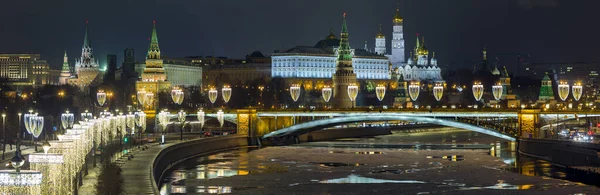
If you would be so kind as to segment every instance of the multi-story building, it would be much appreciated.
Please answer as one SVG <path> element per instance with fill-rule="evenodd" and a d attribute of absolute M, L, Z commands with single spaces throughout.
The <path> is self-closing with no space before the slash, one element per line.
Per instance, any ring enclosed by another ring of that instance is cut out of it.
<path fill-rule="evenodd" d="M 198 86 L 198 87 L 202 86 L 202 67 L 198 66 L 169 63 L 163 64 L 168 80 L 172 86 L 185 86 L 183 87 Z"/>
<path fill-rule="evenodd" d="M 50 67 L 46 60 L 40 59 L 40 54 L 0 54 L 0 79 L 2 79 L 8 84 L 14 86 L 37 86 L 51 84 L 57 84 L 59 71 L 50 69 Z"/>
<path fill-rule="evenodd" d="M 597 63 L 583 62 L 573 62 L 569 63 L 533 63 L 523 64 L 519 71 L 523 77 L 541 78 L 547 74 L 552 78 L 554 86 L 557 86 L 558 82 L 566 82 L 572 85 L 576 82 L 582 83 L 584 88 L 582 101 L 595 101 L 600 102 L 600 71 Z"/>

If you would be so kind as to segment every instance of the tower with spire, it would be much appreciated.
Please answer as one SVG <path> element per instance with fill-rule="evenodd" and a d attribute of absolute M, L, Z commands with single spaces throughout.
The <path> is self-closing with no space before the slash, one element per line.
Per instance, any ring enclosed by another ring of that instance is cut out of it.
<path fill-rule="evenodd" d="M 76 60 L 75 67 L 75 72 L 77 79 L 68 79 L 68 83 L 78 86 L 83 89 L 91 84 L 96 78 L 100 73 L 98 62 L 95 59 L 93 52 L 92 43 L 89 36 L 89 30 L 88 21 L 86 21 L 85 28 L 84 42 L 82 48 L 82 53 L 80 58 Z"/>
<path fill-rule="evenodd" d="M 145 62 L 145 66 L 141 75 L 141 80 L 136 82 L 136 90 L 143 90 L 157 94 L 161 91 L 167 90 L 170 88 L 170 84 L 167 79 L 163 65 L 164 61 L 161 57 L 161 51 L 159 47 L 158 37 L 157 36 L 156 23 L 157 22 L 153 21 L 153 27 L 151 35 L 149 47 Z M 149 108 L 153 110 L 154 105 Z"/>
<path fill-rule="evenodd" d="M 352 64 L 352 57 L 351 50 L 349 44 L 349 36 L 346 23 L 346 14 L 344 13 L 343 17 L 343 21 L 340 40 L 340 45 L 337 51 L 336 67 L 336 71 L 332 78 L 334 86 L 334 90 L 333 99 L 332 103 L 335 108 L 349 108 L 353 107 L 353 103 L 347 93 L 348 86 L 352 85 L 357 84 L 356 74 L 354 72 Z"/>
<path fill-rule="evenodd" d="M 375 46 L 374 50 L 376 54 L 383 55 L 387 54 L 386 53 L 386 40 L 384 35 L 382 32 L 382 28 L 380 23 L 379 27 L 379 31 L 376 36 L 375 39 Z"/>
<path fill-rule="evenodd" d="M 392 64 L 396 65 L 404 62 L 405 58 L 405 50 L 403 34 L 403 19 L 400 14 L 399 9 L 399 3 L 398 3 L 395 16 L 394 15 L 393 23 L 393 27 L 392 48 L 392 54 L 390 60 Z"/>
<path fill-rule="evenodd" d="M 59 77 L 59 83 L 60 85 L 64 85 L 68 84 L 68 80 L 71 76 L 71 70 L 68 61 L 68 59 L 66 51 L 64 53 L 62 69 Z"/>

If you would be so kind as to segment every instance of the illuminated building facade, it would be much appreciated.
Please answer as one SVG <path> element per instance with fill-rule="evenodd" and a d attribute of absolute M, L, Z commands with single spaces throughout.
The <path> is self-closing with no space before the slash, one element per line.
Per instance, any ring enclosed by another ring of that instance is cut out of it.
<path fill-rule="evenodd" d="M 82 48 L 82 53 L 81 58 L 77 59 L 75 65 L 75 77 L 67 80 L 67 83 L 73 85 L 80 87 L 80 89 L 84 89 L 88 87 L 93 82 L 97 79 L 101 79 L 100 74 L 99 66 L 93 54 L 92 44 L 89 38 L 89 31 L 88 24 L 86 21 L 86 26 L 85 30 L 84 41 Z"/>
<path fill-rule="evenodd" d="M 40 59 L 40 54 L 0 54 L 0 78 L 9 85 L 16 86 L 37 86 L 49 84 L 53 85 L 58 83 L 58 70 L 52 70 L 46 60 Z"/>
<path fill-rule="evenodd" d="M 140 79 L 136 84 L 136 90 L 144 90 L 156 94 L 160 91 L 169 90 L 171 85 L 167 80 L 167 75 L 163 66 L 164 62 L 161 57 L 161 52 L 159 46 L 155 22 L 153 22 L 153 26 L 149 49 L 147 55 L 145 63 L 143 67 L 143 71 Z"/>

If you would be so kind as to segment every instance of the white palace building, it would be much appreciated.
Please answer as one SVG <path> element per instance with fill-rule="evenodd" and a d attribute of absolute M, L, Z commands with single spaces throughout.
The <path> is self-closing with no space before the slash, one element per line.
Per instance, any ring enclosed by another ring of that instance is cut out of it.
<path fill-rule="evenodd" d="M 424 38 L 419 42 L 418 36 L 414 50 L 410 54 L 407 60 L 405 57 L 405 42 L 403 36 L 403 19 L 399 13 L 399 9 L 397 9 L 393 21 L 393 28 L 392 51 L 391 55 L 386 54 L 387 49 L 385 36 L 381 32 L 381 28 L 375 39 L 375 46 L 373 52 L 369 51 L 365 45 L 365 49 L 351 49 L 353 71 L 358 79 L 378 80 L 391 79 L 392 71 L 402 75 L 407 80 L 411 80 L 437 82 L 443 82 L 441 75 L 441 70 L 437 65 L 437 61 L 433 54 L 430 59 L 429 52 L 424 44 Z M 341 41 L 331 32 L 324 40 L 320 40 L 315 46 L 299 46 L 272 54 L 271 77 L 293 78 L 331 78 L 335 71 L 337 55 L 337 51 Z"/>

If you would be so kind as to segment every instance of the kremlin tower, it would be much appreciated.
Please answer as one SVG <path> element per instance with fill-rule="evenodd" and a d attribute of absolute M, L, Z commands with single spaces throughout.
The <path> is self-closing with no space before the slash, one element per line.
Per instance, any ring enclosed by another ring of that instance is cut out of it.
<path fill-rule="evenodd" d="M 78 86 L 82 89 L 84 89 L 90 85 L 96 78 L 100 73 L 98 62 L 94 59 L 93 50 L 91 42 L 89 38 L 89 32 L 88 23 L 86 20 L 86 26 L 84 38 L 84 42 L 82 47 L 82 51 L 81 58 L 76 60 L 75 69 L 76 79 L 68 79 L 67 83 Z M 66 59 L 66 53 L 65 55 L 65 61 Z"/>
<path fill-rule="evenodd" d="M 59 84 L 62 85 L 66 85 L 68 80 L 71 76 L 71 72 L 66 51 L 65 50 L 64 55 L 62 69 L 59 78 Z"/>
<path fill-rule="evenodd" d="M 348 94 L 348 86 L 355 84 L 357 84 L 357 78 L 352 66 L 352 56 L 349 44 L 348 33 L 346 22 L 346 15 L 344 12 L 343 21 L 339 48 L 337 52 L 336 67 L 336 71 L 332 78 L 334 84 L 333 99 L 333 104 L 334 108 L 353 108 L 353 103 Z"/>
<path fill-rule="evenodd" d="M 156 99 L 159 91 L 167 90 L 170 88 L 170 84 L 167 79 L 163 65 L 163 61 L 161 57 L 161 52 L 159 46 L 157 35 L 156 27 L 156 23 L 154 20 L 150 44 L 145 63 L 145 67 L 141 76 L 141 80 L 136 82 L 136 91 L 144 90 L 151 93 L 155 94 Z"/>

